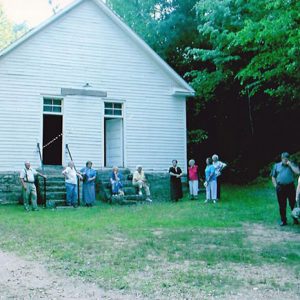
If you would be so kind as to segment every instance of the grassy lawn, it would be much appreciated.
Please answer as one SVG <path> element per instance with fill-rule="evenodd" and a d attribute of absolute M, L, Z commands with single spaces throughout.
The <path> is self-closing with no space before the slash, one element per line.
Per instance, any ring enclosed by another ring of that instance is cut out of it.
<path fill-rule="evenodd" d="M 168 202 L 126 207 L 102 204 L 91 209 L 81 208 L 74 210 L 42 210 L 36 213 L 25 213 L 20 206 L 0 207 L 0 248 L 40 261 L 52 268 L 71 276 L 78 276 L 85 280 L 93 282 L 106 289 L 117 290 L 154 299 L 203 299 L 217 297 L 230 299 L 232 294 L 248 295 L 252 291 L 275 292 L 287 298 L 300 294 L 296 282 L 300 280 L 300 226 L 277 227 L 277 222 L 279 214 L 274 192 L 269 184 L 262 183 L 245 187 L 229 186 L 224 187 L 222 202 L 215 205 L 203 203 L 204 195 L 200 195 L 201 201 L 190 201 L 186 199 L 177 204 Z"/>

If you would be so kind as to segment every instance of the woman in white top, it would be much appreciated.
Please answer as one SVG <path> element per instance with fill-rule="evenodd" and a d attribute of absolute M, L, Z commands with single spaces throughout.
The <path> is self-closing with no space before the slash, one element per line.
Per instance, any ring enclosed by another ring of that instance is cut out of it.
<path fill-rule="evenodd" d="M 66 192 L 66 205 L 69 206 L 77 207 L 78 198 L 77 187 L 77 177 L 82 178 L 81 174 L 76 171 L 73 160 L 68 163 L 68 167 L 63 170 L 62 174 L 63 174 L 65 178 Z"/>
<path fill-rule="evenodd" d="M 217 154 L 214 154 L 212 157 L 213 165 L 215 169 L 215 173 L 217 177 L 217 199 L 220 200 L 221 186 L 221 178 L 220 178 L 222 174 L 223 169 L 227 166 L 227 164 L 223 162 L 219 161 L 219 158 Z"/>

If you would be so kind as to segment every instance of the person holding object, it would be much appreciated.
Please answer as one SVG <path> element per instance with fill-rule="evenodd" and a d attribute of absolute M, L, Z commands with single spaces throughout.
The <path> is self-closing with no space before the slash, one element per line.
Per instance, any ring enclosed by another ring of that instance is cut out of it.
<path fill-rule="evenodd" d="M 178 167 L 178 161 L 174 159 L 172 162 L 172 167 L 169 168 L 170 180 L 170 192 L 171 200 L 175 201 L 176 202 L 183 197 L 182 187 L 181 178 L 183 174 L 183 173 L 180 167 Z"/>
<path fill-rule="evenodd" d="M 48 178 L 46 176 L 36 171 L 35 169 L 31 168 L 30 162 L 26 160 L 25 164 L 25 168 L 21 170 L 20 175 L 20 179 L 22 186 L 22 190 L 24 205 L 24 209 L 27 211 L 31 210 L 30 209 L 30 201 L 31 199 L 32 210 L 34 211 L 38 211 L 37 200 L 37 193 L 35 183 L 34 185 L 36 175 L 40 176 L 44 178 Z"/>
<path fill-rule="evenodd" d="M 132 183 L 134 187 L 138 187 L 138 193 L 141 197 L 142 193 L 142 189 L 144 189 L 146 194 L 146 201 L 151 202 L 152 202 L 151 198 L 150 197 L 150 191 L 149 186 L 146 179 L 142 166 L 138 165 L 140 166 L 137 166 L 136 170 L 133 175 Z"/>
<path fill-rule="evenodd" d="M 275 164 L 271 173 L 272 182 L 276 191 L 277 198 L 279 206 L 279 210 L 281 219 L 280 226 L 284 226 L 287 225 L 286 211 L 287 199 L 288 199 L 291 210 L 293 210 L 295 206 L 296 200 L 295 202 L 296 194 L 294 182 L 294 176 L 300 174 L 299 168 L 291 162 L 289 160 L 289 155 L 286 151 L 281 154 L 281 162 Z M 294 224 L 298 224 L 298 220 L 293 217 Z"/>
<path fill-rule="evenodd" d="M 221 196 L 221 177 L 223 169 L 227 167 L 227 164 L 223 162 L 220 161 L 218 155 L 216 154 L 215 153 L 212 157 L 213 165 L 215 169 L 217 180 L 217 199 L 220 200 Z"/>
<path fill-rule="evenodd" d="M 118 167 L 113 167 L 113 170 L 110 178 L 112 193 L 112 195 L 117 195 L 124 196 L 124 193 L 122 189 L 123 186 L 122 181 L 123 177 L 121 173 L 119 172 Z"/>
<path fill-rule="evenodd" d="M 214 204 L 215 203 L 217 202 L 217 180 L 216 171 L 212 163 L 212 157 L 211 159 L 210 157 L 206 159 L 206 163 L 207 165 L 205 169 L 205 180 L 204 185 L 206 189 L 206 198 L 205 203 L 207 203 L 212 200 Z"/>
<path fill-rule="evenodd" d="M 195 163 L 195 160 L 193 159 L 192 158 L 189 162 L 188 174 L 189 180 L 189 184 L 190 198 L 191 200 L 196 199 L 197 199 L 198 195 L 198 180 L 199 182 L 198 173 L 198 167 Z"/>
<path fill-rule="evenodd" d="M 66 192 L 66 205 L 69 206 L 73 206 L 75 209 L 78 205 L 77 201 L 78 203 L 77 183 L 77 177 L 81 178 L 79 179 L 83 179 L 83 178 L 80 173 L 77 172 L 75 168 L 73 160 L 68 163 L 68 167 L 63 170 L 62 173 L 63 174 L 65 178 Z"/>
<path fill-rule="evenodd" d="M 91 160 L 86 162 L 86 167 L 82 168 L 80 171 L 81 174 L 83 179 L 82 192 L 82 198 L 84 202 L 87 207 L 92 207 L 95 202 L 96 197 L 95 188 L 95 182 L 97 174 L 96 170 L 92 169 L 92 164 Z"/>

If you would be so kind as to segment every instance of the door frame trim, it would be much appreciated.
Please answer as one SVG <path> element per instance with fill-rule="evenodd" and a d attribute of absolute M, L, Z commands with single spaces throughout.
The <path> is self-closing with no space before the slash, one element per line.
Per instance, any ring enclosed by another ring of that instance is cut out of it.
<path fill-rule="evenodd" d="M 121 152 L 122 165 L 117 167 L 125 168 L 124 155 L 125 144 L 124 141 L 124 118 L 116 117 L 117 118 L 106 116 L 102 119 L 104 120 L 103 128 L 104 136 L 103 143 L 104 153 L 103 157 L 104 161 L 103 166 L 106 168 L 111 168 L 111 167 L 106 165 L 107 161 L 106 156 L 106 128 L 105 121 L 108 119 L 117 119 L 121 120 L 122 124 L 121 129 L 122 133 L 121 131 L 122 136 L 121 140 L 122 140 L 121 150 L 122 154 Z"/>
<path fill-rule="evenodd" d="M 64 122 L 65 124 L 64 111 L 64 98 L 61 96 L 57 95 L 41 94 L 41 98 L 40 105 L 41 105 L 40 109 L 41 113 L 40 115 L 41 117 L 40 122 L 41 126 L 40 127 L 40 145 L 42 145 L 42 159 L 43 157 L 43 147 L 44 127 L 44 115 L 58 115 L 62 116 L 62 147 L 61 151 L 62 157 L 62 165 L 66 164 L 65 163 L 64 147 L 65 143 Z M 44 99 L 46 98 L 50 98 L 60 100 L 62 101 L 62 111 L 60 112 L 44 112 Z"/>

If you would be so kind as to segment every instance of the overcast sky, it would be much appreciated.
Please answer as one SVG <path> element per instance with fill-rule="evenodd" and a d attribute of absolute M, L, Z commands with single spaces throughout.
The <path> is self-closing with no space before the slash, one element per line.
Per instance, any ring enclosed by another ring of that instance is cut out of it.
<path fill-rule="evenodd" d="M 3 6 L 5 13 L 9 19 L 15 23 L 21 23 L 25 21 L 29 27 L 34 27 L 46 19 L 52 16 L 52 10 L 49 4 L 48 5 L 48 0 L 0 0 L 0 4 Z M 53 0 L 53 3 L 57 5 L 62 8 L 69 4 L 75 0 Z"/>

